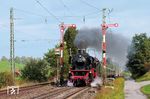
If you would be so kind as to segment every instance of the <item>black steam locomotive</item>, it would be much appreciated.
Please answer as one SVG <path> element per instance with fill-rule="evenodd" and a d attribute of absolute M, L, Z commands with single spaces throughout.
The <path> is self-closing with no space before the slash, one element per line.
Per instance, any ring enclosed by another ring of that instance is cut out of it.
<path fill-rule="evenodd" d="M 70 57 L 70 62 L 72 66 L 70 67 L 69 74 L 69 81 L 73 83 L 74 86 L 91 85 L 90 84 L 98 74 L 97 68 L 98 68 L 100 64 L 98 59 L 91 56 L 88 53 L 87 54 L 85 49 L 79 49 L 77 54 L 75 55 L 71 58 Z"/>

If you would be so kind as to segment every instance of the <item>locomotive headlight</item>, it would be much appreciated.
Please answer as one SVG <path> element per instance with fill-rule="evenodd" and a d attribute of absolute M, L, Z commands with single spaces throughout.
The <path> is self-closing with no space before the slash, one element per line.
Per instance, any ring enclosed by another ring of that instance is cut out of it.
<path fill-rule="evenodd" d="M 93 73 L 91 71 L 88 73 Z"/>

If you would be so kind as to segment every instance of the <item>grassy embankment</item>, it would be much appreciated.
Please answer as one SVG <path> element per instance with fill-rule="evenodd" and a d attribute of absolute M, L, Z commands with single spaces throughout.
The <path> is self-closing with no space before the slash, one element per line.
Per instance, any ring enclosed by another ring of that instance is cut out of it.
<path fill-rule="evenodd" d="M 148 85 L 146 85 L 141 88 L 141 90 L 148 98 L 149 99 L 150 99 L 150 84 Z"/>
<path fill-rule="evenodd" d="M 124 79 L 122 78 L 117 78 L 116 80 L 115 78 L 114 85 L 114 89 L 108 88 L 106 88 L 102 87 L 101 89 L 97 94 L 96 99 L 124 99 Z"/>
<path fill-rule="evenodd" d="M 10 65 L 8 61 L 0 61 L 0 72 L 3 72 L 8 71 L 8 73 L 11 69 Z M 17 70 L 20 69 L 22 69 L 24 66 L 25 65 L 16 63 L 15 65 Z"/>
<path fill-rule="evenodd" d="M 7 87 L 5 86 L 11 85 L 12 81 L 12 76 L 10 71 L 11 71 L 10 63 L 7 61 L 0 61 L 0 88 Z M 15 81 L 17 85 L 23 84 L 25 81 L 19 76 L 15 78 L 16 80 Z M 20 70 L 23 69 L 24 65 L 22 64 L 20 64 L 16 63 L 15 66 L 16 66 L 16 70 Z"/>
<path fill-rule="evenodd" d="M 150 80 L 150 71 L 148 72 L 139 78 L 135 80 L 138 82 L 145 81 L 146 81 Z"/>

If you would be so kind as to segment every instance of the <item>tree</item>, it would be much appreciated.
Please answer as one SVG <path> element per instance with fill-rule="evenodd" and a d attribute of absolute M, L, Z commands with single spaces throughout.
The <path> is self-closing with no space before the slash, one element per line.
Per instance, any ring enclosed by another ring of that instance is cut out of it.
<path fill-rule="evenodd" d="M 36 81 L 40 82 L 47 81 L 49 77 L 48 73 L 49 71 L 49 69 L 47 64 L 44 60 L 38 59 L 40 60 L 32 59 L 31 58 L 30 62 L 28 62 L 24 68 L 21 72 L 22 72 L 22 77 L 27 79 L 31 81 Z"/>
<path fill-rule="evenodd" d="M 147 37 L 146 33 L 142 33 L 138 35 L 137 34 L 133 37 L 132 42 L 129 48 L 127 57 L 128 59 L 127 66 L 130 71 L 131 71 L 133 78 L 136 78 L 146 73 L 147 71 L 145 67 L 146 64 L 150 62 L 150 38 Z"/>
<path fill-rule="evenodd" d="M 59 48 L 58 44 L 57 46 L 55 46 L 55 48 L 49 50 L 46 54 L 45 52 L 44 59 L 47 63 L 49 67 L 51 70 L 51 75 L 54 75 L 52 76 L 56 75 L 56 71 L 57 67 L 56 69 L 57 65 L 57 58 L 60 58 L 60 56 L 55 55 L 55 49 L 56 48 Z M 67 76 L 69 68 L 69 66 L 68 62 L 69 56 L 66 45 L 64 45 L 64 52 L 63 56 L 64 62 L 64 72 L 65 78 Z M 59 65 L 59 71 L 60 69 L 60 63 Z"/>
<path fill-rule="evenodd" d="M 21 63 L 21 58 L 18 56 L 16 56 L 15 59 L 15 63 Z"/>
<path fill-rule="evenodd" d="M 70 51 L 70 47 L 72 51 L 72 54 L 76 54 L 77 50 L 77 49 L 74 44 L 74 41 L 77 34 L 77 30 L 74 28 L 68 28 L 65 33 L 64 38 L 64 39 L 66 43 L 68 54 Z"/>
<path fill-rule="evenodd" d="M 68 63 L 69 57 L 70 47 L 72 51 L 72 54 L 76 54 L 77 50 L 78 49 L 74 46 L 74 42 L 77 32 L 77 30 L 73 28 L 68 28 L 65 33 L 64 37 L 64 41 L 66 42 L 64 45 L 64 55 L 63 53 L 64 64 L 63 73 L 65 77 L 67 77 L 69 69 L 69 65 Z M 46 54 L 45 52 L 44 59 L 45 60 L 46 60 L 49 66 L 53 71 L 52 72 L 53 75 L 56 75 L 56 71 L 57 61 L 56 63 L 57 58 L 60 58 L 60 56 L 56 56 L 55 53 L 55 48 L 59 48 L 60 46 L 61 45 L 56 45 L 54 49 L 50 49 Z M 60 70 L 60 67 L 59 68 Z"/>
<path fill-rule="evenodd" d="M 45 59 L 46 61 L 51 68 L 56 68 L 57 64 L 56 60 L 57 58 L 55 54 L 55 49 L 51 49 L 46 53 L 45 53 L 44 57 L 44 61 Z"/>
<path fill-rule="evenodd" d="M 69 69 L 69 62 L 68 64 L 69 58 L 69 54 L 67 50 L 67 46 L 65 44 L 64 49 L 64 73 L 65 79 L 68 75 Z"/>
<path fill-rule="evenodd" d="M 2 56 L 1 61 L 8 61 L 8 59 L 4 56 Z"/>

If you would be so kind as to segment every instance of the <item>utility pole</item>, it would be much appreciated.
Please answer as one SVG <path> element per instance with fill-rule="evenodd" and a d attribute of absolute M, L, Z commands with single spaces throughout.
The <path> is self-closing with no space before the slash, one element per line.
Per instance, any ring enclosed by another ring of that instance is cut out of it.
<path fill-rule="evenodd" d="M 13 78 L 13 85 L 15 85 L 15 63 L 14 59 L 15 55 L 14 42 L 14 17 L 13 8 L 10 8 L 10 62 L 11 70 Z"/>

